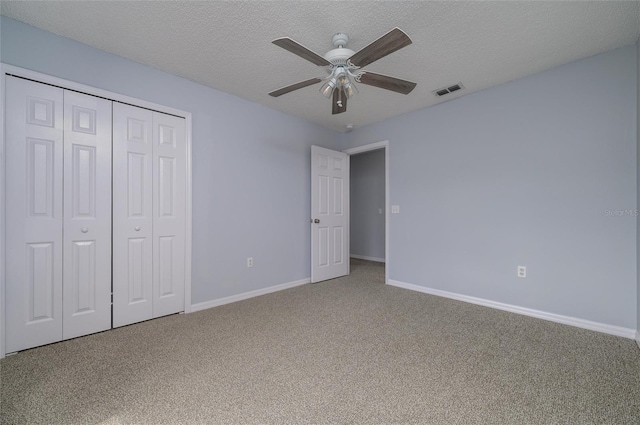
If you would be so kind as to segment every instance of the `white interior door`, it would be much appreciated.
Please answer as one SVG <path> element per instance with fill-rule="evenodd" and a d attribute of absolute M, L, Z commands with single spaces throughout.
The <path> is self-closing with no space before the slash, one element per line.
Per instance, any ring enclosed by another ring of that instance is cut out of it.
<path fill-rule="evenodd" d="M 63 340 L 111 329 L 111 210 L 112 102 L 101 98 L 64 90 L 64 179 L 63 282 Z"/>
<path fill-rule="evenodd" d="M 158 317 L 179 312 L 184 310 L 185 261 L 186 207 L 186 150 L 185 119 L 154 111 L 153 116 L 153 260 L 153 317 Z"/>
<path fill-rule="evenodd" d="M 349 159 L 347 154 L 316 146 L 312 146 L 311 159 L 312 163 L 311 178 L 311 206 L 312 216 L 311 247 L 312 259 L 311 282 L 317 282 L 346 275 L 349 271 L 348 229 L 349 187 Z"/>
<path fill-rule="evenodd" d="M 153 148 L 152 144 L 153 112 L 145 109 L 114 102 L 113 107 L 113 326 L 117 327 L 153 318 L 152 263 L 153 235 L 152 172 Z"/>
<path fill-rule="evenodd" d="M 6 81 L 6 134 L 6 301 L 5 306 L 6 328 L 6 353 L 62 340 L 62 297 L 63 163 L 63 89 L 7 76 Z"/>

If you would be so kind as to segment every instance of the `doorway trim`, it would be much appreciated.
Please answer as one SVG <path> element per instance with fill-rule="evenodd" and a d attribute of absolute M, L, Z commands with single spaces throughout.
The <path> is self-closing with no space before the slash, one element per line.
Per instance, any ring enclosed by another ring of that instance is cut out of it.
<path fill-rule="evenodd" d="M 390 260 L 389 250 L 390 198 L 389 159 L 389 141 L 387 140 L 372 143 L 352 148 L 346 149 L 342 151 L 350 156 L 357 154 L 375 150 L 384 149 L 385 157 L 385 284 L 387 284 L 389 279 L 389 258 Z M 351 218 L 349 214 L 349 229 Z"/>
<path fill-rule="evenodd" d="M 6 96 L 5 84 L 6 76 L 10 75 L 74 91 L 107 99 L 184 118 L 186 129 L 186 159 L 185 210 L 186 214 L 185 233 L 185 264 L 184 313 L 190 313 L 192 309 L 191 293 L 192 247 L 192 113 L 102 89 L 8 64 L 0 62 L 0 116 L 0 359 L 5 357 L 5 267 L 5 210 L 6 206 L 5 179 L 6 168 L 4 122 L 5 94 Z"/>

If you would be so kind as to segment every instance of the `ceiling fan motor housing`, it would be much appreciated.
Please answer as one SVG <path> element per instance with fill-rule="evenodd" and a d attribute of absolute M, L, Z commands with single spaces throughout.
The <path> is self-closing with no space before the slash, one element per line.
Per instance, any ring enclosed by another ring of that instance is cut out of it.
<path fill-rule="evenodd" d="M 351 49 L 340 47 L 335 49 L 331 50 L 324 55 L 324 58 L 330 62 L 334 65 L 342 65 L 347 66 L 347 60 L 356 53 Z"/>
<path fill-rule="evenodd" d="M 336 49 L 331 50 L 324 55 L 324 58 L 330 62 L 335 66 L 347 66 L 347 60 L 355 53 L 353 50 L 345 48 L 349 40 L 348 34 L 343 33 L 336 33 L 332 38 L 332 43 Z"/>

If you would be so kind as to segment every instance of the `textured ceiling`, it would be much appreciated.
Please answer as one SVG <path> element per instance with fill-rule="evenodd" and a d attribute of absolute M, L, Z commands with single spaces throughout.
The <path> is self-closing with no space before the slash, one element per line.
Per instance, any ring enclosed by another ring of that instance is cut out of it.
<path fill-rule="evenodd" d="M 2 0 L 0 10 L 3 15 L 127 58 L 343 132 L 347 124 L 353 124 L 355 128 L 480 90 L 611 49 L 634 43 L 640 35 L 640 2 L 537 2 L 451 2 L 400 1 L 384 2 L 328 1 L 142 2 L 91 1 L 83 2 L 17 2 Z M 366 67 L 370 71 L 417 82 L 417 88 L 407 96 L 360 84 L 360 93 L 349 101 L 347 113 L 332 116 L 330 101 L 318 93 L 319 83 L 273 99 L 266 93 L 290 84 L 325 74 L 314 65 L 272 44 L 272 39 L 288 36 L 321 55 L 332 49 L 331 36 L 337 32 L 346 32 L 351 40 L 348 47 L 357 51 L 394 27 L 399 27 L 412 38 L 413 44 Z M 431 91 L 462 81 L 466 89 L 442 98 L 436 98 Z"/>

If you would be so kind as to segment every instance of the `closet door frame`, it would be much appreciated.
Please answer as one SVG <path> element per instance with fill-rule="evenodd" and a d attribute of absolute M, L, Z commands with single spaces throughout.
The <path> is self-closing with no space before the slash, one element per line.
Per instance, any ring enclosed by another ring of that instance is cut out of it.
<path fill-rule="evenodd" d="M 169 107 L 67 80 L 0 62 L 0 90 L 2 97 L 0 101 L 0 359 L 5 358 L 5 298 L 5 240 L 6 236 L 5 225 L 6 192 L 5 139 L 5 88 L 7 75 L 24 78 L 38 82 L 99 97 L 180 117 L 185 119 L 186 133 L 186 176 L 185 193 L 186 201 L 185 212 L 186 218 L 185 228 L 184 313 L 191 313 L 191 307 L 192 210 L 192 116 L 190 112 Z"/>

